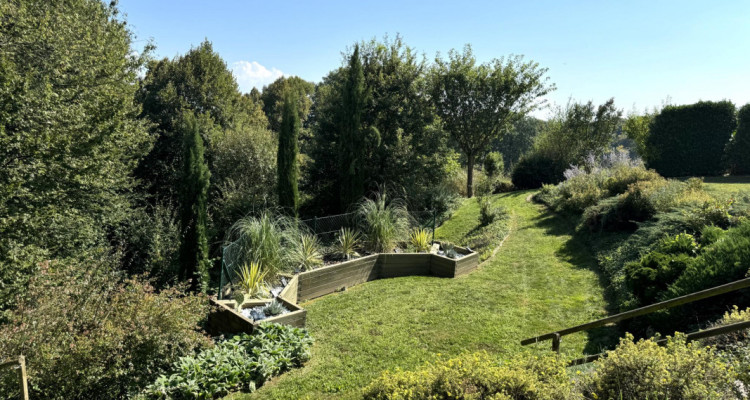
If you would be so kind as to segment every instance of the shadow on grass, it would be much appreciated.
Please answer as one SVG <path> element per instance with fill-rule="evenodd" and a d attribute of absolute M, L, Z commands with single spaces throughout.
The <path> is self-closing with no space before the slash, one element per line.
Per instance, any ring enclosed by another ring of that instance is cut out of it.
<path fill-rule="evenodd" d="M 604 294 L 606 305 L 606 310 L 609 316 L 618 312 L 609 287 L 609 281 L 600 269 L 593 250 L 591 234 L 577 230 L 578 220 L 576 216 L 555 213 L 543 205 L 538 205 L 542 208 L 539 215 L 531 220 L 534 226 L 545 230 L 546 234 L 557 236 L 565 236 L 569 237 L 557 252 L 556 256 L 577 268 L 588 269 L 596 274 L 600 286 L 605 289 Z M 618 326 L 607 326 L 586 331 L 587 339 L 587 344 L 584 349 L 584 354 L 596 354 L 615 347 L 622 333 Z"/>

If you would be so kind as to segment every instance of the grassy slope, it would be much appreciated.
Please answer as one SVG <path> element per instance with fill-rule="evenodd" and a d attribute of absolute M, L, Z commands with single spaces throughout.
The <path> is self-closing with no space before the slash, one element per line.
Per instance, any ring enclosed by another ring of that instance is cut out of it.
<path fill-rule="evenodd" d="M 750 176 L 728 176 L 724 177 L 707 177 L 704 179 L 706 190 L 713 193 L 723 193 L 732 194 L 740 192 L 750 193 Z"/>
<path fill-rule="evenodd" d="M 517 192 L 497 196 L 497 201 L 507 206 L 514 215 L 514 229 L 496 256 L 470 275 L 455 279 L 412 277 L 375 281 L 355 287 L 345 292 L 327 296 L 304 304 L 308 312 L 308 328 L 316 340 L 311 361 L 303 368 L 289 372 L 271 382 L 254 394 L 235 394 L 232 399 L 354 399 L 359 397 L 360 389 L 386 369 L 413 369 L 441 354 L 448 357 L 471 351 L 486 350 L 500 357 L 523 350 L 517 342 L 527 337 L 601 317 L 605 314 L 605 301 L 595 273 L 591 270 L 594 260 L 584 244 L 572 238 L 572 223 L 547 213 L 541 206 L 524 201 L 530 192 Z M 440 234 L 446 237 L 457 237 L 475 226 L 478 212 L 474 202 L 467 202 Z M 567 336 L 561 345 L 564 352 L 579 355 L 587 342 L 586 335 Z M 547 342 L 530 348 L 540 352 L 550 346 Z"/>

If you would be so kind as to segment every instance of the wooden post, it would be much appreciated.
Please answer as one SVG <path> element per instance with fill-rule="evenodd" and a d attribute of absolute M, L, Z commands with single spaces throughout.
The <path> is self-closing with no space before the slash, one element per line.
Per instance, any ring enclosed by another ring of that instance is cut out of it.
<path fill-rule="evenodd" d="M 560 351 L 560 347 L 561 335 L 558 333 L 554 333 L 554 336 L 552 340 L 552 351 L 558 353 L 558 355 Z"/>
<path fill-rule="evenodd" d="M 18 358 L 20 379 L 21 386 L 23 398 L 25 400 L 29 400 L 27 380 L 27 375 L 26 371 L 25 358 L 22 354 Z"/>

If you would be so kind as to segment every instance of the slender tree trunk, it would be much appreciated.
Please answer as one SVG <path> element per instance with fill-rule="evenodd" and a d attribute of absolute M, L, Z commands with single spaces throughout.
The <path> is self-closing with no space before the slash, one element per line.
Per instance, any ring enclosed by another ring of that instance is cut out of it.
<path fill-rule="evenodd" d="M 467 153 L 467 197 L 469 198 L 473 197 L 473 178 L 474 158 L 474 153 Z"/>

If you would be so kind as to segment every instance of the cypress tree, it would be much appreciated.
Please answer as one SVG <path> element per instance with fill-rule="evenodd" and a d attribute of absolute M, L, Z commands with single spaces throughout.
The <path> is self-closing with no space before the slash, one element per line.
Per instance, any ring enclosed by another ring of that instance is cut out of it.
<path fill-rule="evenodd" d="M 729 145 L 728 151 L 729 167 L 731 175 L 750 175 L 750 104 L 746 104 L 738 111 L 738 126 L 733 138 Z"/>
<path fill-rule="evenodd" d="M 180 214 L 182 234 L 182 240 L 179 253 L 180 257 L 180 280 L 186 280 L 191 279 L 191 289 L 204 292 L 208 289 L 209 271 L 207 223 L 207 202 L 210 174 L 208 167 L 204 159 L 204 145 L 201 133 L 201 121 L 191 112 L 184 112 L 182 117 L 180 126 L 183 138 L 183 169 L 180 202 Z"/>
<path fill-rule="evenodd" d="M 366 92 L 363 69 L 359 54 L 359 45 L 356 44 L 352 55 L 349 61 L 346 80 L 343 86 L 341 112 L 338 125 L 339 137 L 339 167 L 341 198 L 341 206 L 343 210 L 363 196 L 365 187 L 364 166 L 365 141 L 362 129 L 362 117 L 365 104 Z"/>
<path fill-rule="evenodd" d="M 298 181 L 298 166 L 297 162 L 298 150 L 298 139 L 300 128 L 300 122 L 298 110 L 298 101 L 290 90 L 285 93 L 279 137 L 277 159 L 277 166 L 278 182 L 277 187 L 280 206 L 292 214 L 296 215 L 299 204 Z"/>

